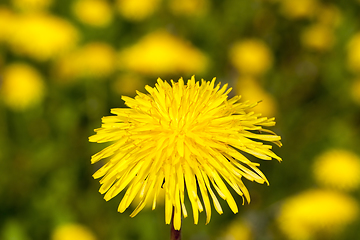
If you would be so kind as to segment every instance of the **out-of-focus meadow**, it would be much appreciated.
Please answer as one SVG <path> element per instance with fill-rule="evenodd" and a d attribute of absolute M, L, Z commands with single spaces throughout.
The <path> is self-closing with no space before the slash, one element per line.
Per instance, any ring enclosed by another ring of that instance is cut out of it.
<path fill-rule="evenodd" d="M 233 88 L 232 94 L 242 95 L 244 100 L 262 101 L 254 110 L 270 117 L 275 116 L 277 125 L 271 129 L 282 137 L 283 148 L 274 147 L 274 151 L 283 158 L 282 162 L 253 160 L 261 163 L 261 167 L 271 186 L 261 185 L 244 180 L 252 198 L 251 203 L 239 207 L 239 213 L 234 215 L 223 200 L 224 215 L 214 213 L 209 224 L 205 226 L 205 213 L 201 213 L 199 224 L 194 226 L 191 214 L 182 223 L 183 239 L 222 240 L 261 240 L 284 239 L 294 240 L 339 239 L 360 239 L 359 187 L 360 183 L 360 1 L 310 0 L 137 0 L 0 0 L 0 240 L 50 239 L 55 240 L 150 240 L 169 239 L 170 226 L 164 223 L 164 206 L 158 206 L 155 211 L 144 210 L 134 218 L 130 218 L 131 209 L 122 214 L 116 212 L 121 196 L 106 202 L 98 191 L 100 183 L 91 176 L 100 165 L 90 165 L 90 157 L 105 146 L 88 142 L 88 138 L 101 123 L 101 116 L 110 115 L 110 108 L 125 107 L 120 95 L 135 96 L 135 89 L 143 92 L 146 84 L 153 86 L 157 78 L 177 80 L 181 77 L 210 80 L 216 76 L 218 82 L 227 83 Z M 238 204 L 242 203 L 241 196 L 235 196 Z"/>

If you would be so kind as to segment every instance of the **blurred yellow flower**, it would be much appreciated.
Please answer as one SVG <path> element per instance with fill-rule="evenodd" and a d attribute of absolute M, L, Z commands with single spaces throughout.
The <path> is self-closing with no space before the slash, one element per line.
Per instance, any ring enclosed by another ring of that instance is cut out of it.
<path fill-rule="evenodd" d="M 360 105 L 360 78 L 356 79 L 352 82 L 350 89 L 350 94 L 352 98 L 356 103 Z"/>
<path fill-rule="evenodd" d="M 141 21 L 147 18 L 153 14 L 158 8 L 161 2 L 161 0 L 116 0 L 116 4 L 120 14 L 125 18 L 131 21 Z"/>
<path fill-rule="evenodd" d="M 209 5 L 210 5 L 209 0 L 171 0 L 169 3 L 170 10 L 175 14 L 177 15 L 181 15 L 194 16 L 203 14 L 208 11 Z"/>
<path fill-rule="evenodd" d="M 306 28 L 303 32 L 301 36 L 301 40 L 303 45 L 308 48 L 311 49 L 319 51 L 324 51 L 329 50 L 333 47 L 335 39 L 334 30 L 330 27 L 324 24 L 321 24 L 317 23 Z"/>
<path fill-rule="evenodd" d="M 258 39 L 246 39 L 248 40 L 239 41 L 234 44 L 230 50 L 230 59 L 232 63 L 237 69 L 241 74 L 248 75 L 259 75 L 264 73 L 272 67 L 273 61 L 273 56 L 271 51 L 267 45 L 262 41 Z"/>
<path fill-rule="evenodd" d="M 96 27 L 101 27 L 108 26 L 111 22 L 113 18 L 113 13 L 110 5 L 107 1 L 103 0 L 78 0 L 73 4 L 72 9 L 76 17 L 83 23 Z"/>
<path fill-rule="evenodd" d="M 16 18 L 13 12 L 9 9 L 5 7 L 0 7 L 0 43 L 3 42 L 7 42 L 10 38 L 11 31 L 14 29 L 15 19 Z"/>
<path fill-rule="evenodd" d="M 90 229 L 83 225 L 77 224 L 64 224 L 66 225 L 61 225 L 56 228 L 52 234 L 51 240 L 95 240 L 97 239 L 94 234 Z"/>
<path fill-rule="evenodd" d="M 49 7 L 50 7 L 53 2 L 53 0 L 11 0 L 12 5 L 17 9 L 21 11 L 27 12 L 34 11 L 40 11 L 45 10 Z"/>
<path fill-rule="evenodd" d="M 236 93 L 242 96 L 243 101 L 257 102 L 262 101 L 252 110 L 257 113 L 262 113 L 263 116 L 272 116 L 276 115 L 277 111 L 277 106 L 276 101 L 273 96 L 265 91 L 255 78 L 248 77 L 241 77 L 237 80 L 236 85 Z"/>
<path fill-rule="evenodd" d="M 250 240 L 254 239 L 253 236 L 251 228 L 248 223 L 240 218 L 237 218 L 231 222 L 226 228 L 220 237 L 219 240 Z"/>
<path fill-rule="evenodd" d="M 322 190 L 308 190 L 284 201 L 277 219 L 279 227 L 286 236 L 291 240 L 308 240 L 315 239 L 314 236 L 326 236 L 327 234 L 334 235 L 338 233 L 348 224 L 354 221 L 357 217 L 359 209 L 357 201 L 350 196 L 337 192 Z"/>
<path fill-rule="evenodd" d="M 133 73 L 126 73 L 118 76 L 116 80 L 114 81 L 112 89 L 119 95 L 134 95 L 136 94 L 136 90 L 143 88 L 145 81 L 140 75 Z"/>
<path fill-rule="evenodd" d="M 327 4 L 329 5 L 325 5 L 319 6 L 318 11 L 316 16 L 319 23 L 323 24 L 329 27 L 337 27 L 341 22 L 341 18 L 342 18 L 340 9 L 335 5 L 333 5 Z"/>
<path fill-rule="evenodd" d="M 116 63 L 116 51 L 112 47 L 112 46 L 106 43 L 97 42 L 93 42 L 87 44 L 76 50 L 62 57 L 56 62 L 55 67 L 55 71 L 58 77 L 63 80 L 70 80 L 82 78 L 93 78 L 100 79 L 106 77 L 110 75 L 115 71 Z"/>
<path fill-rule="evenodd" d="M 78 39 L 78 31 L 66 20 L 55 16 L 43 14 L 28 14 L 26 15 L 19 15 L 10 36 L 9 42 L 13 51 L 19 54 L 30 56 L 37 60 L 48 60 L 62 54 L 75 46 Z"/>
<path fill-rule="evenodd" d="M 360 32 L 351 37 L 347 47 L 347 56 L 348 68 L 352 71 L 356 73 L 360 73 Z"/>
<path fill-rule="evenodd" d="M 156 76 L 161 75 L 182 73 L 183 74 L 200 73 L 204 71 L 208 64 L 208 59 L 202 52 L 194 47 L 189 43 L 174 36 L 163 30 L 159 30 L 146 36 L 137 43 L 121 51 L 119 55 L 119 66 L 122 68 L 141 73 Z"/>
<path fill-rule="evenodd" d="M 110 200 L 121 192 L 127 187 L 127 190 L 118 208 L 118 212 L 124 212 L 138 194 L 141 200 L 131 216 L 138 214 L 147 204 L 152 202 L 152 209 L 156 208 L 158 191 L 165 190 L 165 223 L 170 224 L 174 212 L 173 228 L 179 230 L 181 226 L 181 216 L 187 217 L 187 211 L 184 202 L 186 188 L 193 212 L 194 224 L 198 223 L 199 212 L 206 211 L 206 224 L 211 220 L 211 205 L 209 193 L 217 212 L 221 214 L 223 211 L 211 187 L 226 201 L 233 212 L 238 213 L 238 207 L 224 180 L 232 187 L 237 194 L 250 201 L 249 193 L 242 180 L 244 178 L 260 183 L 268 183 L 267 179 L 258 168 L 259 164 L 250 161 L 243 153 L 249 154 L 264 160 L 282 159 L 271 151 L 272 146 L 262 142 L 271 142 L 279 146 L 281 138 L 271 131 L 262 127 L 275 126 L 274 118 L 261 117 L 253 113 L 245 113 L 256 104 L 239 102 L 239 95 L 228 100 L 228 94 L 231 90 L 227 86 L 215 85 L 215 78 L 210 82 L 202 80 L 201 84 L 193 77 L 185 84 L 182 78 L 177 82 L 171 81 L 171 85 L 159 78 L 154 88 L 146 86 L 147 95 L 138 91 L 135 98 L 123 96 L 124 103 L 130 108 L 117 108 L 110 111 L 116 115 L 103 117 L 101 128 L 95 129 L 96 134 L 90 137 L 89 141 L 101 143 L 110 142 L 114 143 L 93 156 L 90 162 L 95 163 L 105 158 L 110 158 L 92 177 L 101 179 L 100 193 L 105 194 L 105 200 Z M 202 198 L 197 195 L 199 187 Z"/>
<path fill-rule="evenodd" d="M 29 65 L 24 63 L 14 63 L 6 66 L 3 70 L 2 76 L 1 95 L 4 102 L 8 107 L 14 110 L 21 111 L 33 106 L 41 102 L 44 96 L 44 88 L 45 88 L 43 80 L 40 74 L 36 69 Z"/>
<path fill-rule="evenodd" d="M 280 0 L 281 7 L 281 11 L 283 15 L 291 19 L 296 19 L 313 17 L 318 9 L 318 4 L 317 0 Z"/>
<path fill-rule="evenodd" d="M 355 154 L 349 151 L 338 149 L 332 149 L 323 153 L 316 158 L 314 164 L 313 170 L 314 176 L 316 180 L 320 185 L 337 189 L 346 191 L 358 189 L 360 182 L 360 158 Z"/>

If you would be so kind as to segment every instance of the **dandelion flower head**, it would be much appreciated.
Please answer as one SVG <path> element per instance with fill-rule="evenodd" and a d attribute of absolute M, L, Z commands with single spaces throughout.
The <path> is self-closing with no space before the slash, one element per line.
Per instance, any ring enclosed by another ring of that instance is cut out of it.
<path fill-rule="evenodd" d="M 313 168 L 313 173 L 315 178 L 318 183 L 323 186 L 340 190 L 347 191 L 354 190 L 358 188 L 360 184 L 360 158 L 355 154 L 351 152 L 346 150 L 336 149 L 332 149 L 323 153 L 316 158 Z"/>
<path fill-rule="evenodd" d="M 161 0 L 117 0 L 116 3 L 119 13 L 126 19 L 130 21 L 135 21 L 133 22 L 141 21 L 151 16 L 158 8 L 161 3 Z"/>
<path fill-rule="evenodd" d="M 272 67 L 273 61 L 273 56 L 271 51 L 267 45 L 262 41 L 258 39 L 249 39 L 245 40 L 236 42 L 230 50 L 230 61 L 234 66 L 240 73 L 253 76 L 260 75 L 264 73 Z"/>
<path fill-rule="evenodd" d="M 329 234 L 333 235 L 338 233 L 348 224 L 355 220 L 357 217 L 359 209 L 358 203 L 352 197 L 342 193 L 333 191 L 325 190 L 312 189 L 299 194 L 288 199 L 284 203 L 281 208 L 280 213 L 277 219 L 280 228 L 285 235 L 291 240 L 301 240 L 314 239 L 315 236 L 323 236 Z"/>
<path fill-rule="evenodd" d="M 1 95 L 5 104 L 10 108 L 17 111 L 21 111 L 26 109 L 39 103 L 43 99 L 45 86 L 43 79 L 39 72 L 36 69 L 29 65 L 24 63 L 15 63 L 5 66 L 3 71 L 3 75 L 1 91 Z"/>
<path fill-rule="evenodd" d="M 318 1 L 316 0 L 295 0 L 297 1 L 291 0 L 280 0 L 281 8 L 283 15 L 290 19 L 296 19 L 309 18 L 313 16 L 316 12 L 318 9 Z"/>
<path fill-rule="evenodd" d="M 26 14 L 18 16 L 10 37 L 9 42 L 12 50 L 16 53 L 23 55 L 29 56 L 37 60 L 42 61 L 48 60 L 55 58 L 73 48 L 77 42 L 79 34 L 73 25 L 66 20 L 52 15 L 40 13 Z"/>
<path fill-rule="evenodd" d="M 334 30 L 330 27 L 324 24 L 313 24 L 313 25 L 306 28 L 303 32 L 301 38 L 302 44 L 306 47 L 313 50 L 322 51 L 330 50 L 333 46 L 335 41 L 335 37 Z"/>
<path fill-rule="evenodd" d="M 360 73 L 360 31 L 353 36 L 352 37 L 349 42 L 347 48 L 347 59 L 348 67 L 352 72 L 356 73 Z"/>
<path fill-rule="evenodd" d="M 95 130 L 96 134 L 88 138 L 92 142 L 112 142 L 114 143 L 91 157 L 93 164 L 104 158 L 110 158 L 92 177 L 101 179 L 100 193 L 105 194 L 105 200 L 109 200 L 128 187 L 118 207 L 118 212 L 124 212 L 138 194 L 141 201 L 131 215 L 132 217 L 141 211 L 148 202 L 152 204 L 152 210 L 156 207 L 159 191 L 165 191 L 165 223 L 170 224 L 174 212 L 173 223 L 175 229 L 180 229 L 182 215 L 186 218 L 188 214 L 184 202 L 185 190 L 191 203 L 195 225 L 198 223 L 199 212 L 206 211 L 206 223 L 210 222 L 211 214 L 210 197 L 217 212 L 221 214 L 222 209 L 215 193 L 225 200 L 234 213 L 238 213 L 238 207 L 225 182 L 234 189 L 237 194 L 250 201 L 249 193 L 243 182 L 243 178 L 260 183 L 268 183 L 267 179 L 258 168 L 259 164 L 250 161 L 243 153 L 249 154 L 264 160 L 282 159 L 271 151 L 271 146 L 262 142 L 271 142 L 281 146 L 280 137 L 271 131 L 262 127 L 275 126 L 274 118 L 269 119 L 247 111 L 255 105 L 248 102 L 239 102 L 240 96 L 228 99 L 228 94 L 231 90 L 225 85 L 215 84 L 215 78 L 210 82 L 202 80 L 201 85 L 193 76 L 186 84 L 181 77 L 178 82 L 171 81 L 171 86 L 167 81 L 158 80 L 154 88 L 149 86 L 144 87 L 149 94 L 138 92 L 136 98 L 121 97 L 129 108 L 120 108 L 111 110 L 114 116 L 102 117 L 102 127 Z M 198 194 L 198 189 L 202 197 L 202 203 Z"/>
<path fill-rule="evenodd" d="M 205 70 L 207 66 L 208 59 L 205 54 L 198 49 L 187 42 L 171 34 L 164 30 L 157 30 L 147 35 L 137 43 L 121 51 L 119 55 L 119 66 L 128 70 L 148 75 L 162 75 L 178 73 L 188 74 L 189 73 L 199 73 Z"/>
<path fill-rule="evenodd" d="M 79 0 L 74 3 L 73 8 L 74 9 L 72 9 L 75 15 L 81 22 L 89 25 L 95 27 L 104 27 L 108 26 L 111 22 L 113 18 L 113 13 L 110 5 L 107 1 L 99 0 Z"/>
<path fill-rule="evenodd" d="M 69 223 L 67 224 L 61 225 L 56 228 L 55 229 L 52 234 L 51 240 L 95 240 L 97 239 L 94 234 L 89 228 L 85 226 L 80 224 Z"/>

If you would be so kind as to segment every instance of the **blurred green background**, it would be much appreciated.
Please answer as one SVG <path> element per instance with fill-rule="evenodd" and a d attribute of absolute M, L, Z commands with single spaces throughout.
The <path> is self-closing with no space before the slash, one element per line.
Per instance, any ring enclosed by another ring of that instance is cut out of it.
<path fill-rule="evenodd" d="M 102 164 L 90 165 L 90 157 L 105 146 L 88 142 L 88 138 L 101 123 L 101 116 L 110 115 L 110 108 L 124 107 L 121 95 L 135 96 L 135 90 L 143 91 L 146 84 L 153 86 L 158 77 L 167 80 L 187 79 L 195 74 L 197 80 L 217 78 L 217 82 L 228 83 L 233 89 L 232 94 L 242 95 L 244 100 L 263 101 L 254 109 L 268 117 L 276 116 L 277 125 L 271 129 L 282 137 L 283 147 L 273 149 L 283 159 L 282 163 L 252 159 L 261 163 L 261 167 L 271 186 L 261 185 L 244 180 L 252 198 L 251 203 L 240 206 L 240 212 L 234 216 L 225 202 L 220 200 L 225 213 L 220 216 L 215 211 L 209 224 L 205 226 L 205 213 L 200 214 L 199 224 L 194 226 L 191 214 L 182 224 L 183 239 L 256 240 L 289 239 L 360 239 L 359 202 L 360 169 L 359 150 L 360 138 L 360 1 L 309 0 L 145 0 L 0 0 L 0 240 L 52 239 L 57 240 L 122 240 L 131 239 L 148 240 L 169 239 L 170 226 L 165 225 L 163 205 L 154 210 L 144 210 L 134 218 L 130 218 L 131 208 L 122 214 L 116 212 L 121 196 L 106 202 L 98 191 L 100 184 L 91 176 Z M 236 195 L 237 202 L 241 205 L 242 199 Z"/>

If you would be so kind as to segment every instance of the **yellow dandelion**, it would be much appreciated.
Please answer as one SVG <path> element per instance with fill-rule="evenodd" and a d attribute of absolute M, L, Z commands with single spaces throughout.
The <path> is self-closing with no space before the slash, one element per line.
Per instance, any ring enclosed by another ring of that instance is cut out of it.
<path fill-rule="evenodd" d="M 65 55 L 58 60 L 55 65 L 55 70 L 57 77 L 63 80 L 70 80 L 82 78 L 86 78 L 103 79 L 111 74 L 115 71 L 116 63 L 116 51 L 109 44 L 100 42 L 91 42 L 74 51 L 69 54 Z"/>
<path fill-rule="evenodd" d="M 36 11 L 41 11 L 46 9 L 50 7 L 53 2 L 53 0 L 11 0 L 12 5 L 17 9 L 18 9 L 21 11 L 27 12 Z"/>
<path fill-rule="evenodd" d="M 347 47 L 347 58 L 348 68 L 352 71 L 356 73 L 360 73 L 360 32 L 359 32 L 353 36 L 350 40 Z"/>
<path fill-rule="evenodd" d="M 54 16 L 40 13 L 38 14 L 31 14 L 21 15 L 17 17 L 16 24 L 11 32 L 11 35 L 9 41 L 11 47 L 13 51 L 19 54 L 26 55 L 42 61 L 57 57 L 75 46 L 78 39 L 78 32 L 67 20 Z"/>
<path fill-rule="evenodd" d="M 119 55 L 119 67 L 136 72 L 153 76 L 179 73 L 186 74 L 203 72 L 207 68 L 208 58 L 202 52 L 187 42 L 174 36 L 163 30 L 158 30 L 146 36 L 137 43 L 121 51 Z"/>
<path fill-rule="evenodd" d="M 277 111 L 277 106 L 276 101 L 270 93 L 266 92 L 256 79 L 248 76 L 246 77 L 241 77 L 237 80 L 236 85 L 236 93 L 242 96 L 243 99 L 251 102 L 255 102 L 262 101 L 254 108 L 254 112 L 258 113 L 262 113 L 263 116 L 271 116 L 276 115 Z"/>
<path fill-rule="evenodd" d="M 337 192 L 322 190 L 313 190 L 309 190 L 286 200 L 281 208 L 277 221 L 280 229 L 291 240 L 307 240 L 314 239 L 315 236 L 333 235 L 337 234 L 347 225 L 357 219 L 359 208 L 357 201 L 350 196 Z"/>
<path fill-rule="evenodd" d="M 9 9 L 5 7 L 0 7 L 0 43 L 3 42 L 7 42 L 10 38 L 11 31 L 14 29 L 15 18 L 15 14 Z"/>
<path fill-rule="evenodd" d="M 248 39 L 242 41 L 236 42 L 230 50 L 230 59 L 232 63 L 237 69 L 241 74 L 248 75 L 259 75 L 264 73 L 272 67 L 273 61 L 273 56 L 271 51 L 267 45 L 263 41 L 256 39 Z"/>
<path fill-rule="evenodd" d="M 27 64 L 23 63 L 14 63 L 5 67 L 2 74 L 2 78 L 1 95 L 5 104 L 11 109 L 19 111 L 24 110 L 30 107 L 39 103 L 43 99 L 44 93 L 44 83 L 42 78 L 39 72 L 34 68 Z"/>
<path fill-rule="evenodd" d="M 95 27 L 103 27 L 107 26 L 111 23 L 113 16 L 112 10 L 110 5 L 107 1 L 101 0 L 79 0 L 74 3 L 74 4 L 72 8 L 75 15 L 81 22 Z"/>
<path fill-rule="evenodd" d="M 97 239 L 94 234 L 90 229 L 83 225 L 79 224 L 73 224 L 69 223 L 67 224 L 58 226 L 54 231 L 52 234 L 51 240 L 95 240 Z"/>
<path fill-rule="evenodd" d="M 251 227 L 248 222 L 240 218 L 237 218 L 229 224 L 222 234 L 219 240 L 250 240 L 254 239 Z"/>
<path fill-rule="evenodd" d="M 316 180 L 319 184 L 324 186 L 346 191 L 353 190 L 357 189 L 360 184 L 360 158 L 355 154 L 349 151 L 338 149 L 332 149 L 323 153 L 316 158 L 313 169 L 314 176 Z"/>
<path fill-rule="evenodd" d="M 180 15 L 193 16 L 204 14 L 208 9 L 210 4 L 208 0 L 171 0 L 169 3 L 170 10 L 176 15 Z"/>
<path fill-rule="evenodd" d="M 147 18 L 153 14 L 157 9 L 159 6 L 161 2 L 161 0 L 117 0 L 116 5 L 120 14 L 125 18 L 131 21 L 141 21 Z"/>
<path fill-rule="evenodd" d="M 138 194 L 141 200 L 131 217 L 139 213 L 149 201 L 152 205 L 152 209 L 156 208 L 158 192 L 165 191 L 165 223 L 170 224 L 174 212 L 173 226 L 176 231 L 180 229 L 182 216 L 187 217 L 187 210 L 184 203 L 185 188 L 190 200 L 193 212 L 194 224 L 198 223 L 199 213 L 205 209 L 207 217 L 206 224 L 211 220 L 211 198 L 217 213 L 223 212 L 215 192 L 226 201 L 233 212 L 238 213 L 238 207 L 225 182 L 234 189 L 237 194 L 250 201 L 249 193 L 243 182 L 242 177 L 260 183 L 268 183 L 267 179 L 258 168 L 259 164 L 250 161 L 243 153 L 249 154 L 264 160 L 281 159 L 270 150 L 272 146 L 254 140 L 269 141 L 281 147 L 280 137 L 271 131 L 263 128 L 275 125 L 274 118 L 268 119 L 252 112 L 244 112 L 256 105 L 245 102 L 239 102 L 240 96 L 227 99 L 231 88 L 227 90 L 227 84 L 222 87 L 215 85 L 215 78 L 210 83 L 203 80 L 200 85 L 193 76 L 185 85 L 181 77 L 178 82 L 171 81 L 171 85 L 159 78 L 154 88 L 146 86 L 147 94 L 137 92 L 136 98 L 121 97 L 129 108 L 119 108 L 110 110 L 115 116 L 102 117 L 102 127 L 95 130 L 96 134 L 88 138 L 92 142 L 112 142 L 114 143 L 91 157 L 93 164 L 106 157 L 110 160 L 93 175 L 95 179 L 100 178 L 101 187 L 99 191 L 104 195 L 105 200 L 110 200 L 121 192 L 127 187 L 126 192 L 118 207 L 118 212 L 124 212 Z M 199 189 L 202 197 L 202 203 L 198 194 Z"/>
<path fill-rule="evenodd" d="M 340 10 L 336 5 L 328 4 L 327 5 L 323 5 L 318 8 L 317 18 L 319 22 L 320 23 L 330 27 L 336 27 L 341 23 L 342 19 L 341 11 Z"/>
<path fill-rule="evenodd" d="M 309 18 L 314 16 L 317 11 L 318 7 L 318 3 L 317 0 L 295 0 L 297 1 L 291 0 L 280 0 L 281 7 L 281 11 L 283 15 L 291 19 Z"/>
<path fill-rule="evenodd" d="M 326 25 L 322 24 L 314 24 L 314 25 L 307 27 L 303 32 L 301 38 L 302 44 L 307 48 L 319 51 L 324 51 L 329 50 L 333 47 L 335 39 L 334 30 L 330 27 Z"/>

